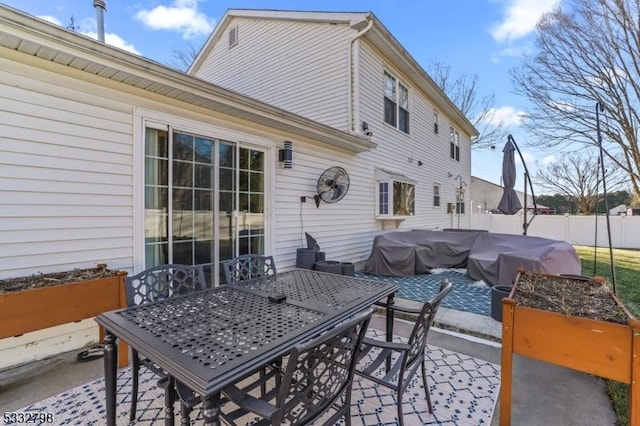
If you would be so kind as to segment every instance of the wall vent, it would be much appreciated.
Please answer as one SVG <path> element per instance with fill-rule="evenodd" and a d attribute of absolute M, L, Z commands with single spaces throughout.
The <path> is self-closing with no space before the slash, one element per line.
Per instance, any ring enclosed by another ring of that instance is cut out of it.
<path fill-rule="evenodd" d="M 236 26 L 229 30 L 229 41 L 228 39 L 229 44 L 229 48 L 233 47 L 233 46 L 237 45 L 238 41 L 238 27 Z"/>

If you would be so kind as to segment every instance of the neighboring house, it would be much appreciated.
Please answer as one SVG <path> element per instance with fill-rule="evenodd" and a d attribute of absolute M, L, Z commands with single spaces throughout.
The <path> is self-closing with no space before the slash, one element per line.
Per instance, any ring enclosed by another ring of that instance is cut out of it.
<path fill-rule="evenodd" d="M 288 183 L 278 188 L 278 198 L 289 203 L 294 215 L 301 208 L 305 215 L 315 207 L 295 205 L 299 196 L 314 190 L 304 182 L 314 181 L 324 168 L 336 165 L 346 168 L 353 179 L 348 197 L 354 201 L 320 208 L 341 211 L 345 220 L 315 222 L 305 218 L 305 225 L 331 257 L 344 257 L 351 253 L 359 261 L 368 255 L 372 237 L 384 229 L 441 228 L 453 226 L 461 218 L 461 227 L 468 227 L 470 217 L 464 207 L 469 191 L 459 191 L 459 182 L 470 182 L 471 151 L 470 141 L 478 132 L 373 13 L 358 13 L 252 10 L 228 10 L 204 46 L 188 72 L 202 79 L 239 92 L 354 135 L 361 135 L 376 143 L 376 148 L 356 154 L 325 151 L 303 142 L 294 145 L 295 164 L 292 170 L 278 171 L 278 177 Z M 288 265 L 292 260 L 285 248 L 292 241 L 286 236 L 299 234 L 300 225 L 293 217 L 285 216 L 277 222 L 277 254 Z M 416 200 L 405 209 L 399 199 Z"/>
<path fill-rule="evenodd" d="M 621 204 L 609 210 L 609 215 L 612 216 L 616 216 L 627 215 L 627 207 L 625 204 Z"/>
<path fill-rule="evenodd" d="M 501 185 L 498 185 L 480 178 L 473 176 L 471 177 L 470 196 L 471 209 L 474 214 L 496 213 L 501 214 L 498 210 L 498 205 L 502 197 L 504 189 Z M 515 191 L 523 209 L 525 205 L 525 196 L 523 192 L 517 190 Z M 533 198 L 531 194 L 527 194 L 527 211 L 533 211 Z M 538 213 L 547 214 L 550 209 L 537 203 Z"/>

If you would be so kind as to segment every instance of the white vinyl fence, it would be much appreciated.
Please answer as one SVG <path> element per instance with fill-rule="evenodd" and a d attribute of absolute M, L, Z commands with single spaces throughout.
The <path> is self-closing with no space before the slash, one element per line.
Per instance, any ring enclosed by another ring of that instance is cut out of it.
<path fill-rule="evenodd" d="M 589 216 L 538 215 L 531 221 L 526 235 L 542 237 L 558 240 L 563 240 L 576 245 L 593 246 L 596 239 L 596 216 Z M 629 248 L 640 249 L 640 216 L 610 216 L 612 247 L 617 248 Z M 471 229 L 484 229 L 494 232 L 513 234 L 523 234 L 523 216 L 519 215 L 512 216 L 497 214 L 473 214 L 471 218 Z M 606 220 L 606 216 L 597 216 L 597 245 L 601 247 L 608 247 L 608 240 Z M 527 220 L 532 218 L 528 215 Z"/>

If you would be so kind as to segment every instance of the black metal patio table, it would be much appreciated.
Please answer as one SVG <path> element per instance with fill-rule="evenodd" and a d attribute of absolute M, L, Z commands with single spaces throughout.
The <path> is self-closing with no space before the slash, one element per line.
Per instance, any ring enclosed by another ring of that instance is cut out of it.
<path fill-rule="evenodd" d="M 222 389 L 290 351 L 297 344 L 333 327 L 350 316 L 385 297 L 391 302 L 398 285 L 302 269 L 295 270 L 193 293 L 99 315 L 95 320 L 106 329 L 104 353 L 107 425 L 115 425 L 116 414 L 117 338 L 123 339 L 133 348 L 153 360 L 174 379 L 183 383 L 203 397 L 203 416 L 206 425 L 219 425 L 219 397 Z M 165 424 L 173 426 L 174 418 L 172 392 L 167 392 L 166 401 Z"/>

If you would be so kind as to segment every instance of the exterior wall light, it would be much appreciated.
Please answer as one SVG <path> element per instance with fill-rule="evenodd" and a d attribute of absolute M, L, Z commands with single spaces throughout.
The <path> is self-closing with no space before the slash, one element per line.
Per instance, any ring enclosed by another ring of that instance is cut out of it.
<path fill-rule="evenodd" d="M 284 141 L 284 148 L 279 150 L 279 161 L 283 164 L 283 168 L 287 169 L 291 169 L 293 164 L 292 163 L 293 152 L 292 149 L 292 141 Z"/>

